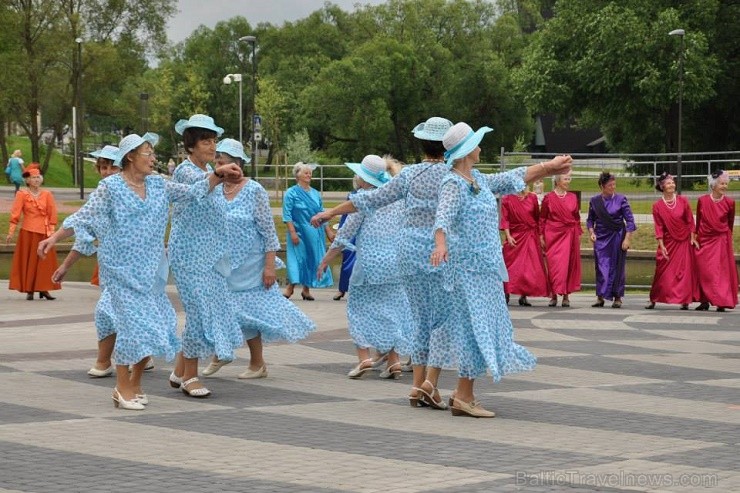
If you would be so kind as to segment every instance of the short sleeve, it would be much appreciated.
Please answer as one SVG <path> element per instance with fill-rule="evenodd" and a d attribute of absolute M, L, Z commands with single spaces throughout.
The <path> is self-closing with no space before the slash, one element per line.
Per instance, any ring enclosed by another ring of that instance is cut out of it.
<path fill-rule="evenodd" d="M 521 167 L 513 170 L 501 173 L 485 174 L 488 186 L 492 193 L 499 195 L 515 194 L 521 192 L 526 186 L 524 179 L 526 172 L 526 167 Z"/>
<path fill-rule="evenodd" d="M 376 189 L 367 191 L 363 193 L 353 194 L 349 199 L 358 210 L 366 213 L 370 213 L 404 198 L 408 190 L 409 168 L 405 168 L 401 173 L 397 175 L 387 183 Z"/>
<path fill-rule="evenodd" d="M 355 250 L 355 246 L 352 242 L 363 223 L 366 216 L 364 212 L 356 212 L 348 215 L 346 220 L 340 228 L 331 247 L 333 249 L 345 249 L 353 251 Z"/>

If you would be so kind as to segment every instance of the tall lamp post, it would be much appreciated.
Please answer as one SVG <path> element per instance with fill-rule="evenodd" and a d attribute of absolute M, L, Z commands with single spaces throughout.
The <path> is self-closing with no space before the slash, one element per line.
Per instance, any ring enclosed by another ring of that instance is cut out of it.
<path fill-rule="evenodd" d="M 683 88 L 683 76 L 684 70 L 683 66 L 684 60 L 684 43 L 685 29 L 676 29 L 668 33 L 671 36 L 680 36 L 679 67 L 679 87 L 678 110 L 678 124 L 677 147 L 677 185 L 676 190 L 679 195 L 681 194 L 682 170 L 682 110 Z"/>
<path fill-rule="evenodd" d="M 223 83 L 227 85 L 231 85 L 232 81 L 237 81 L 239 84 L 239 142 L 243 144 L 243 111 L 242 98 L 243 90 L 242 81 L 243 79 L 242 74 L 227 74 L 223 79 Z"/>
<path fill-rule="evenodd" d="M 251 178 L 255 180 L 256 174 L 256 166 L 257 162 L 256 155 L 256 133 L 257 135 L 255 122 L 256 110 L 255 102 L 256 98 L 256 37 L 251 35 L 239 38 L 239 42 L 246 42 L 252 45 L 252 91 L 251 98 L 252 102 L 251 109 L 251 139 L 252 143 L 251 148 Z"/>
<path fill-rule="evenodd" d="M 77 65 L 76 84 L 77 100 L 76 104 L 77 114 L 77 131 L 75 135 L 75 159 L 78 163 L 78 176 L 80 195 L 80 199 L 84 199 L 84 160 L 82 156 L 83 152 L 83 147 L 82 143 L 83 133 L 82 86 L 81 88 L 82 62 L 82 45 L 83 39 L 79 37 L 74 40 L 77 44 Z"/>

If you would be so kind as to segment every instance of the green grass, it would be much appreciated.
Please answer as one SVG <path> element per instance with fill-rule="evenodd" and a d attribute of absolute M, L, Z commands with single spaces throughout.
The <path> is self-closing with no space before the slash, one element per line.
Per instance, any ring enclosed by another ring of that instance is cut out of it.
<path fill-rule="evenodd" d="M 76 188 L 72 181 L 73 158 L 69 155 L 62 155 L 57 148 L 53 152 L 49 162 L 49 166 L 44 176 L 44 185 L 50 187 Z M 14 136 L 8 136 L 8 148 L 10 152 L 19 148 L 22 152 L 25 165 L 32 163 L 30 140 L 26 137 Z M 92 161 L 84 160 L 84 184 L 86 188 L 95 188 L 100 178 Z M 46 145 L 41 145 L 41 152 L 45 152 Z M 43 161 L 43 156 L 39 161 Z"/>

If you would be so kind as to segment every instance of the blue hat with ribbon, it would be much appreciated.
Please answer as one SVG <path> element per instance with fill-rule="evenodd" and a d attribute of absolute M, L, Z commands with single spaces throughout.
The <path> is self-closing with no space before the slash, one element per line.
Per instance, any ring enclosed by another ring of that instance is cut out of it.
<path fill-rule="evenodd" d="M 420 123 L 412 130 L 414 137 L 421 140 L 436 141 L 442 141 L 444 135 L 449 128 L 453 126 L 453 124 L 450 120 L 440 117 L 432 117 L 424 122 Z"/>
<path fill-rule="evenodd" d="M 122 166 L 122 160 L 128 153 L 144 144 L 148 142 L 152 147 L 156 146 L 159 140 L 159 136 L 156 133 L 148 132 L 142 136 L 135 134 L 128 135 L 119 142 L 119 146 L 118 154 L 113 164 L 117 166 Z"/>
<path fill-rule="evenodd" d="M 246 163 L 250 163 L 251 159 L 244 154 L 244 149 L 242 145 L 238 140 L 227 138 L 222 140 L 217 144 L 216 149 L 216 153 L 224 153 L 236 158 L 240 158 Z"/>
<path fill-rule="evenodd" d="M 179 135 L 183 135 L 184 131 L 189 128 L 200 128 L 212 131 L 219 137 L 224 133 L 224 129 L 216 125 L 212 117 L 202 114 L 194 114 L 188 120 L 182 119 L 175 124 L 175 130 Z"/>
<path fill-rule="evenodd" d="M 382 157 L 375 155 L 368 155 L 363 158 L 362 163 L 345 163 L 345 165 L 366 182 L 379 188 L 390 180 L 390 175 L 386 172 L 387 166 L 385 161 Z"/>
<path fill-rule="evenodd" d="M 115 146 L 109 145 L 102 147 L 104 148 L 89 153 L 91 156 L 97 159 L 100 158 L 107 159 L 115 162 L 115 161 L 118 156 L 119 148 Z"/>
<path fill-rule="evenodd" d="M 444 156 L 448 164 L 452 164 L 455 160 L 466 156 L 474 150 L 479 144 L 486 133 L 493 131 L 493 128 L 485 126 L 474 132 L 468 124 L 463 122 L 459 122 L 451 127 L 445 134 L 442 140 L 444 146 L 447 150 Z"/>

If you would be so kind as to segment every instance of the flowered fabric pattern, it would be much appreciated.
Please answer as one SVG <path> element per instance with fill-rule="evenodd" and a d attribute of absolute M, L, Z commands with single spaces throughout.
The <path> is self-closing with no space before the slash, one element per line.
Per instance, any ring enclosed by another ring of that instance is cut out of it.
<path fill-rule="evenodd" d="M 407 166 L 389 182 L 380 188 L 349 197 L 359 212 L 369 213 L 400 200 L 404 203 L 404 215 L 401 230 L 396 234 L 397 256 L 398 266 L 414 318 L 414 333 L 410 355 L 414 364 L 442 367 L 429 361 L 430 346 L 444 347 L 432 340 L 432 330 L 442 325 L 447 315 L 438 303 L 446 296 L 442 289 L 440 281 L 440 269 L 429 265 L 429 257 L 434 247 L 431 232 L 438 203 L 439 186 L 442 179 L 449 171 L 450 167 L 443 163 L 421 162 L 423 163 Z M 450 359 L 441 354 L 441 348 L 435 351 L 439 361 Z"/>
<path fill-rule="evenodd" d="M 499 218 L 494 194 L 516 194 L 525 187 L 524 178 L 527 168 L 518 168 L 509 172 L 485 175 L 473 169 L 471 176 L 480 185 L 480 192 L 474 194 L 465 180 L 455 173 L 450 173 L 442 180 L 439 205 L 433 230 L 442 229 L 446 234 L 450 262 L 443 264 L 444 287 L 449 293 L 444 307 L 449 315 L 442 327 L 436 330 L 435 339 L 452 348 L 453 360 L 443 362 L 443 366 L 457 366 L 459 377 L 473 379 L 490 372 L 496 383 L 505 375 L 530 370 L 536 365 L 536 358 L 527 350 L 513 341 L 513 327 L 505 301 L 502 282 L 506 275 L 498 230 Z"/>
<path fill-rule="evenodd" d="M 227 201 L 223 193 L 223 186 L 219 185 L 214 191 L 213 198 L 219 207 L 224 209 L 226 214 L 226 237 L 229 248 L 227 260 L 221 267 L 226 276 L 232 297 L 233 309 L 244 337 L 247 341 L 261 334 L 263 342 L 287 341 L 296 342 L 306 338 L 317 326 L 290 301 L 285 298 L 276 283 L 266 290 L 262 281 L 266 252 L 279 251 L 280 245 L 274 223 L 268 195 L 264 187 L 250 179 L 231 201 Z M 284 264 L 276 257 L 277 268 L 283 268 Z"/>
<path fill-rule="evenodd" d="M 215 353 L 220 360 L 233 360 L 233 350 L 243 345 L 243 337 L 230 304 L 213 302 L 223 298 L 228 289 L 225 278 L 216 269 L 217 262 L 226 255 L 227 247 L 225 240 L 225 214 L 223 210 L 215 207 L 212 200 L 175 204 L 172 215 L 172 227 L 169 239 L 168 252 L 177 287 L 186 315 L 185 327 L 182 336 L 183 353 L 186 358 L 205 358 Z M 188 160 L 184 160 L 177 168 L 171 180 L 176 183 L 191 184 L 203 180 L 212 169 L 208 164 L 205 172 Z"/>
<path fill-rule="evenodd" d="M 167 275 L 167 265 L 164 247 L 164 238 L 170 202 L 202 201 L 208 191 L 207 181 L 190 186 L 172 183 L 157 176 L 149 176 L 145 178 L 146 198 L 142 199 L 130 190 L 120 175 L 113 175 L 103 180 L 84 206 L 64 224 L 64 228 L 73 227 L 77 236 L 73 249 L 84 255 L 97 254 L 103 292 L 96 308 L 96 322 L 111 333 L 117 333 L 114 355 L 117 365 L 135 364 L 150 355 L 166 357 L 170 361 L 181 347 L 176 331 L 175 313 L 164 291 Z"/>
<path fill-rule="evenodd" d="M 368 213 L 360 212 L 350 214 L 338 233 L 331 248 L 344 248 L 356 251 L 355 265 L 351 276 L 347 312 L 350 335 L 357 346 L 363 348 L 373 347 L 382 352 L 394 349 L 401 354 L 410 354 L 412 350 L 411 342 L 414 331 L 414 320 L 398 269 L 397 250 L 398 233 L 403 219 L 404 208 L 401 200 L 390 205 Z"/>
<path fill-rule="evenodd" d="M 326 224 L 318 228 L 314 227 L 310 224 L 311 217 L 316 213 L 323 210 L 323 203 L 319 192 L 311 187 L 307 193 L 299 185 L 295 185 L 286 190 L 283 200 L 283 223 L 292 222 L 300 241 L 299 245 L 294 245 L 288 231 L 286 239 L 287 277 L 289 283 L 318 288 L 331 287 L 333 283 L 332 273 L 329 268 L 320 280 L 315 279 L 318 266 L 326 251 L 325 238 L 325 232 Z"/>

